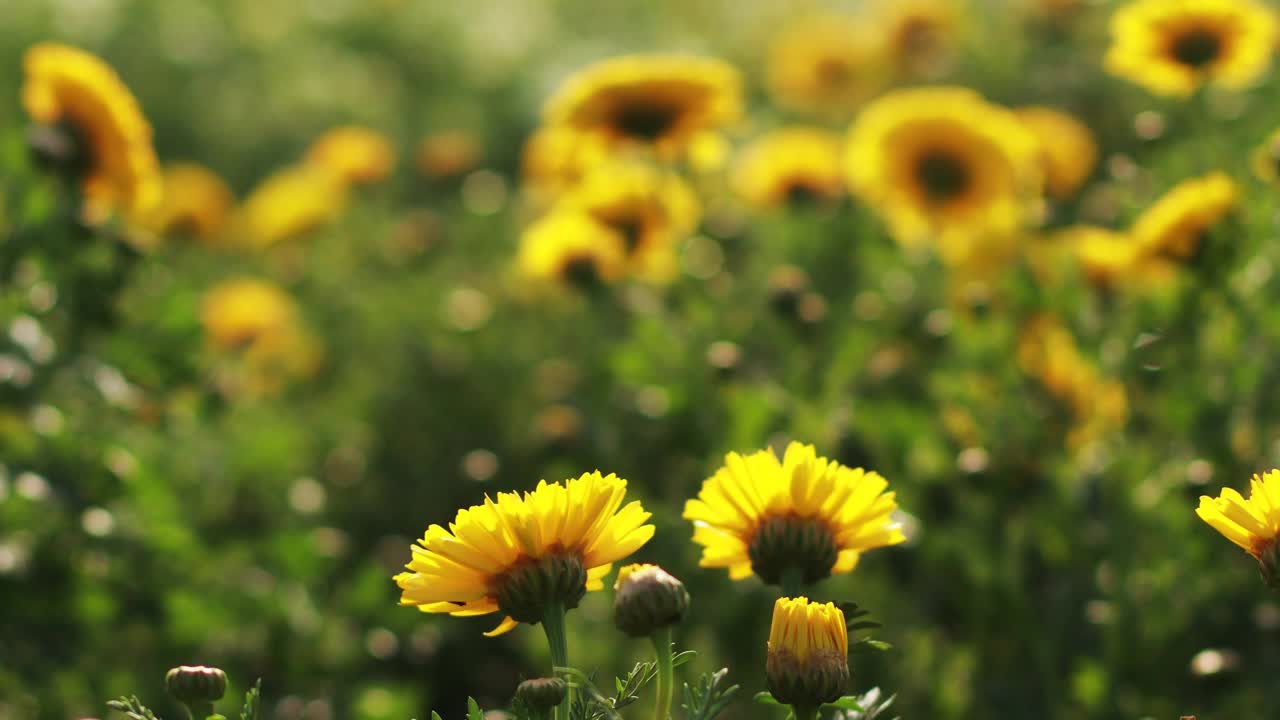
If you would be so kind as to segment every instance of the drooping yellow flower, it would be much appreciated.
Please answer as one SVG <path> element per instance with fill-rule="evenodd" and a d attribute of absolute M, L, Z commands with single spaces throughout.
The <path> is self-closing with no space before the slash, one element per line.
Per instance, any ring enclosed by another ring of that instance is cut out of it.
<path fill-rule="evenodd" d="M 1236 184 L 1228 175 L 1218 172 L 1183 181 L 1160 198 L 1139 216 L 1132 227 L 1132 234 L 1146 253 L 1185 261 L 1195 255 L 1207 233 L 1235 208 L 1238 195 Z"/>
<path fill-rule="evenodd" d="M 845 192 L 844 174 L 840 157 L 842 139 L 838 134 L 818 128 L 790 127 L 768 133 L 757 139 L 745 149 L 734 171 L 733 184 L 738 193 L 751 204 L 761 207 L 777 207 L 791 202 L 835 199 Z"/>
<path fill-rule="evenodd" d="M 347 195 L 343 182 L 332 173 L 305 164 L 286 168 L 267 178 L 254 189 L 242 206 L 240 217 L 245 242 L 251 247 L 263 249 L 305 234 L 337 219 L 345 207 Z"/>
<path fill-rule="evenodd" d="M 1042 315 L 1032 319 L 1022 330 L 1016 352 L 1017 361 L 1026 373 L 1038 379 L 1046 391 L 1069 410 L 1075 422 L 1067 437 L 1068 446 L 1078 448 L 1124 426 L 1128 419 L 1127 393 L 1122 383 L 1104 378 L 1098 368 L 1087 360 L 1080 352 L 1073 335 L 1054 316 Z"/>
<path fill-rule="evenodd" d="M 813 602 L 804 597 L 791 598 L 781 597 L 774 604 L 766 662 L 766 674 L 770 692 L 779 703 L 811 708 L 837 700 L 844 694 L 849 679 L 848 660 L 848 632 L 843 611 L 832 603 Z"/>
<path fill-rule="evenodd" d="M 1020 108 L 1015 111 L 1018 117 L 1036 137 L 1041 149 L 1041 156 L 1044 164 L 1045 188 L 1049 194 L 1059 199 L 1068 199 L 1076 193 L 1092 173 L 1098 159 L 1098 147 L 1089 128 L 1073 116 L 1048 107 L 1033 106 Z"/>
<path fill-rule="evenodd" d="M 955 51 L 963 17 L 963 11 L 957 0 L 878 0 L 875 6 L 877 32 L 885 38 L 888 57 L 893 67 L 900 76 L 915 77 L 935 76 L 945 69 Z"/>
<path fill-rule="evenodd" d="M 1225 537 L 1259 560 L 1276 546 L 1277 539 L 1280 535 L 1280 470 L 1272 470 L 1262 475 L 1254 475 L 1250 485 L 1250 494 L 1247 500 L 1234 488 L 1223 488 L 1218 498 L 1200 496 L 1197 515 Z"/>
<path fill-rule="evenodd" d="M 55 43 L 39 43 L 26 51 L 23 63 L 25 78 L 22 90 L 22 104 L 35 122 L 50 126 L 59 126 L 73 137 L 75 157 L 73 161 L 80 171 L 84 198 L 84 215 L 90 222 L 101 222 L 117 209 L 130 213 L 145 213 L 160 200 L 161 180 L 152 140 L 152 130 L 134 97 L 112 68 L 95 56 L 73 47 Z"/>
<path fill-rule="evenodd" d="M 150 211 L 139 217 L 139 224 L 160 235 L 187 234 L 206 242 L 215 241 L 232 211 L 235 201 L 231 191 L 219 176 L 203 166 L 191 163 L 179 163 L 165 167 L 163 175 L 163 193 L 160 202 Z"/>
<path fill-rule="evenodd" d="M 587 591 L 600 590 L 613 563 L 635 552 L 653 536 L 654 526 L 645 524 L 650 516 L 637 501 L 622 506 L 627 483 L 613 474 L 603 476 L 597 471 L 555 485 L 541 481 L 532 493 L 498 493 L 496 500 L 486 497 L 484 504 L 461 510 L 447 529 L 433 523 L 412 549 L 413 558 L 395 580 L 402 591 L 401 604 L 416 606 L 423 612 L 468 616 L 502 612 L 508 617 L 487 636 L 507 632 L 520 622 L 537 624 L 552 605 L 574 608 Z"/>
<path fill-rule="evenodd" d="M 423 137 L 418 144 L 415 155 L 417 169 L 425 177 L 438 179 L 456 177 L 475 168 L 483 155 L 483 148 L 477 134 L 460 129 L 436 132 Z"/>
<path fill-rule="evenodd" d="M 518 264 L 522 273 L 528 277 L 539 280 L 547 280 L 585 289 L 602 282 L 609 283 L 619 279 L 626 269 L 626 250 L 623 238 L 612 229 L 585 213 L 568 211 L 554 211 L 526 228 L 521 237 Z"/>
<path fill-rule="evenodd" d="M 886 221 L 894 238 L 904 246 L 935 245 L 945 261 L 957 265 L 999 259 L 1012 251 L 1020 231 L 1039 211 L 1042 182 L 1039 142 L 1013 112 L 987 102 L 972 90 L 950 87 L 932 87 L 894 91 L 867 105 L 853 124 L 844 160 L 851 190 Z"/>
<path fill-rule="evenodd" d="M 793 442 L 788 446 L 781 462 L 769 448 L 747 455 L 728 453 L 723 467 L 704 483 L 697 497 L 686 502 L 683 517 L 695 523 L 694 542 L 704 547 L 699 566 L 726 568 L 732 579 L 742 579 L 754 574 L 769 584 L 780 584 L 787 575 L 810 584 L 831 575 L 851 572 L 864 551 L 905 541 L 905 537 L 890 516 L 897 507 L 894 492 L 884 492 L 888 484 L 878 473 L 847 467 L 816 454 L 813 446 Z"/>
<path fill-rule="evenodd" d="M 305 159 L 308 164 L 334 174 L 342 182 L 348 184 L 369 184 L 385 179 L 394 168 L 396 160 L 394 148 L 385 136 L 369 128 L 358 126 L 342 126 L 328 131 L 311 144 L 306 152 Z"/>
<path fill-rule="evenodd" d="M 794 24 L 784 27 L 771 46 L 767 61 L 767 83 L 771 96 L 778 105 L 790 109 L 845 117 L 882 87 L 885 81 L 883 53 L 866 26 L 850 17 L 837 15 L 824 15 L 805 18 Z"/>
<path fill-rule="evenodd" d="M 1277 25 L 1274 11 L 1252 0 L 1134 0 L 1116 11 L 1111 20 L 1112 44 L 1105 58 L 1105 65 L 1111 73 L 1130 80 L 1159 95 L 1181 97 L 1189 96 L 1206 83 L 1234 89 L 1248 87 L 1268 70 L 1277 40 Z"/>
<path fill-rule="evenodd" d="M 1274 185 L 1280 184 L 1280 129 L 1274 131 L 1257 147 L 1253 150 L 1250 156 L 1250 165 L 1256 177 L 1264 182 Z"/>
<path fill-rule="evenodd" d="M 1148 259 L 1140 244 L 1128 234 L 1094 226 L 1075 226 L 1059 232 L 1054 238 L 1056 242 L 1068 247 L 1086 278 L 1095 285 L 1111 287 L 1146 274 L 1143 265 Z"/>
<path fill-rule="evenodd" d="M 654 282 L 669 282 L 677 272 L 676 245 L 695 229 L 700 219 L 701 210 L 696 196 L 688 184 L 675 174 L 643 163 L 618 162 L 596 166 L 562 201 L 562 208 L 587 214 L 616 232 L 624 241 L 629 270 L 642 279 Z"/>
<path fill-rule="evenodd" d="M 543 113 L 548 125 L 567 126 L 608 147 L 633 145 L 652 148 L 665 157 L 675 158 L 681 155 L 689 141 L 701 131 L 718 129 L 737 120 L 741 113 L 742 99 L 741 77 L 736 69 L 720 60 L 690 56 L 666 55 L 628 55 L 597 62 L 570 77 L 547 102 Z"/>
<path fill-rule="evenodd" d="M 207 292 L 202 299 L 200 316 L 209 345 L 221 350 L 232 350 L 251 346 L 263 338 L 284 333 L 297 325 L 297 311 L 294 302 L 283 290 L 267 282 L 254 279 L 237 279 L 222 283 Z"/>

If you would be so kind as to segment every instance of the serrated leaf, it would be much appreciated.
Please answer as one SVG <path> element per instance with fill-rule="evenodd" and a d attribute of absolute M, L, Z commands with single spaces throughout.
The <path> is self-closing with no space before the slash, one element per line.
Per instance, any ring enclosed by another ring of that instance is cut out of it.
<path fill-rule="evenodd" d="M 158 720 L 152 711 L 141 703 L 136 696 L 125 697 L 125 695 L 106 703 L 109 708 L 116 710 L 125 714 L 132 720 Z"/>

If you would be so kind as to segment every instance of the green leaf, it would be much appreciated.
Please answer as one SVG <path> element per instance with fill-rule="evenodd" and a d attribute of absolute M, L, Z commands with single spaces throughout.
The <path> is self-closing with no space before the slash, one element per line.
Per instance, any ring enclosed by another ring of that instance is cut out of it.
<path fill-rule="evenodd" d="M 437 712 L 433 710 L 431 713 L 431 720 L 443 720 L 441 717 Z"/>
<path fill-rule="evenodd" d="M 697 653 L 691 650 L 686 650 L 673 655 L 672 661 L 673 667 L 678 667 L 694 659 Z"/>
<path fill-rule="evenodd" d="M 736 685 L 725 687 L 723 683 L 728 673 L 728 669 L 724 668 L 716 672 L 702 675 L 696 688 L 692 687 L 687 683 L 683 684 L 682 695 L 683 701 L 682 706 L 686 711 L 686 720 L 710 720 L 720 714 L 726 707 L 740 688 Z"/>
<path fill-rule="evenodd" d="M 243 705 L 240 714 L 240 720 L 259 720 L 259 711 L 261 688 L 262 681 L 260 677 L 253 687 L 246 692 Z"/>
<path fill-rule="evenodd" d="M 762 691 L 757 693 L 753 698 L 754 702 L 765 705 L 780 706 L 783 704 L 774 698 L 770 692 L 766 691 Z"/>
<path fill-rule="evenodd" d="M 484 720 L 484 714 L 473 697 L 468 697 L 468 711 L 467 716 L 468 720 Z"/>
<path fill-rule="evenodd" d="M 106 702 L 108 707 L 123 713 L 128 716 L 131 720 L 158 720 L 152 711 L 141 703 L 136 696 L 126 697 L 122 696 L 114 700 Z"/>

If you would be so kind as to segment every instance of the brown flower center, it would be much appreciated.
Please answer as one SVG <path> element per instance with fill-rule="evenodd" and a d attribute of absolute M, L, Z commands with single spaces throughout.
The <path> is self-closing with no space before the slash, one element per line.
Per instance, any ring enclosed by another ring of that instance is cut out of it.
<path fill-rule="evenodd" d="M 570 258 L 564 263 L 561 269 L 561 275 L 567 283 L 584 290 L 598 286 L 601 281 L 601 275 L 595 258 L 588 255 L 578 255 Z"/>
<path fill-rule="evenodd" d="M 960 158 L 949 152 L 935 149 L 925 152 L 918 158 L 915 169 L 918 180 L 929 202 L 933 204 L 944 204 L 964 194 L 970 185 L 971 179 L 969 168 Z"/>
<path fill-rule="evenodd" d="M 1223 49 L 1222 39 L 1219 34 L 1207 29 L 1195 29 L 1181 34 L 1174 39 L 1170 47 L 1170 54 L 1176 62 L 1194 69 L 1201 69 L 1217 60 Z"/>
<path fill-rule="evenodd" d="M 622 135 L 647 142 L 656 141 L 668 133 L 674 126 L 679 114 L 677 109 L 668 106 L 632 104 L 621 107 L 615 114 L 611 123 Z"/>

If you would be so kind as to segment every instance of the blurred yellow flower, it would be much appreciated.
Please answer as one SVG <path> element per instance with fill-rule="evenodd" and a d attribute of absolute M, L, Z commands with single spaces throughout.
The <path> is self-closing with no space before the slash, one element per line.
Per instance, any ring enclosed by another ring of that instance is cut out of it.
<path fill-rule="evenodd" d="M 1256 177 L 1264 182 L 1275 185 L 1280 184 L 1280 129 L 1269 134 L 1262 144 L 1255 148 L 1250 155 L 1250 166 Z"/>
<path fill-rule="evenodd" d="M 886 221 L 895 240 L 908 247 L 934 244 L 944 260 L 957 266 L 1001 261 L 1013 251 L 1021 229 L 1038 214 L 1041 202 L 1042 177 L 1039 142 L 1010 110 L 989 103 L 972 90 L 952 87 L 930 87 L 894 91 L 870 103 L 854 121 L 845 155 L 845 166 L 851 190 Z"/>
<path fill-rule="evenodd" d="M 527 228 L 521 236 L 518 265 L 524 276 L 539 280 L 550 280 L 584 289 L 602 282 L 614 282 L 622 276 L 626 267 L 626 248 L 622 237 L 612 229 L 585 213 L 568 211 L 553 211 Z"/>
<path fill-rule="evenodd" d="M 775 102 L 784 108 L 821 113 L 846 115 L 881 88 L 885 81 L 883 53 L 866 26 L 848 16 L 824 15 L 805 18 L 794 24 L 786 26 L 771 45 L 767 61 L 767 86 Z"/>
<path fill-rule="evenodd" d="M 732 176 L 735 189 L 747 202 L 760 207 L 777 207 L 791 202 L 839 198 L 845 191 L 844 174 L 840 158 L 843 139 L 836 133 L 818 128 L 790 127 L 766 133 L 745 148 Z"/>
<path fill-rule="evenodd" d="M 695 229 L 700 219 L 701 211 L 697 197 L 688 184 L 675 174 L 639 162 L 617 162 L 598 166 L 562 198 L 562 206 L 567 209 L 585 213 L 616 232 L 624 241 L 630 272 L 646 281 L 667 282 L 677 273 L 676 245 Z"/>
<path fill-rule="evenodd" d="M 343 182 L 331 172 L 320 170 L 311 165 L 297 165 L 278 171 L 259 184 L 244 202 L 240 212 L 241 230 L 245 235 L 244 241 L 251 247 L 263 249 L 302 235 L 337 219 L 345 208 L 347 196 Z"/>
<path fill-rule="evenodd" d="M 1250 485 L 1250 494 L 1247 500 L 1234 488 L 1223 488 L 1218 498 L 1200 496 L 1197 515 L 1225 537 L 1259 560 L 1275 546 L 1280 532 L 1280 470 L 1272 470 L 1262 475 L 1254 475 Z"/>
<path fill-rule="evenodd" d="M 1160 198 L 1137 218 L 1133 226 L 1132 233 L 1146 253 L 1184 260 L 1195 255 L 1208 232 L 1235 208 L 1238 194 L 1236 185 L 1231 178 L 1219 171 L 1205 176 L 1183 181 Z"/>
<path fill-rule="evenodd" d="M 322 355 L 320 347 L 312 336 L 295 324 L 280 331 L 264 335 L 248 346 L 243 355 L 243 376 L 238 390 L 243 394 L 255 397 L 274 395 L 286 387 L 291 381 L 314 375 L 319 368 Z"/>
<path fill-rule="evenodd" d="M 538 128 L 526 141 L 521 156 L 521 172 L 525 187 L 534 197 L 535 204 L 544 204 L 579 182 L 588 170 L 603 161 L 607 156 L 607 151 L 601 144 L 579 131 L 564 126 L 546 126 Z"/>
<path fill-rule="evenodd" d="M 1115 12 L 1111 20 L 1112 44 L 1105 58 L 1105 66 L 1111 73 L 1132 81 L 1159 95 L 1186 97 L 1208 82 L 1237 90 L 1251 85 L 1268 70 L 1277 40 L 1276 18 L 1273 10 L 1252 0 L 1133 0 Z"/>
<path fill-rule="evenodd" d="M 282 290 L 270 283 L 254 279 L 237 279 L 222 283 L 205 293 L 201 305 L 200 315 L 206 338 L 211 346 L 220 350 L 235 350 L 251 346 L 263 338 L 291 331 L 297 325 L 297 311 L 293 300 Z"/>
<path fill-rule="evenodd" d="M 371 129 L 359 126 L 343 126 L 329 130 L 311 144 L 305 155 L 306 163 L 334 174 L 338 179 L 347 184 L 369 184 L 385 179 L 393 170 L 396 162 L 395 151 L 389 140 L 381 134 Z"/>
<path fill-rule="evenodd" d="M 654 535 L 654 526 L 645 524 L 650 516 L 637 501 L 622 506 L 628 483 L 614 474 L 603 476 L 597 471 L 555 485 L 541 481 L 532 493 L 498 492 L 496 501 L 486 497 L 484 504 L 459 511 L 448 529 L 432 524 L 412 549 L 412 559 L 395 579 L 402 592 L 401 605 L 417 606 L 422 612 L 469 616 L 503 612 L 507 617 L 489 636 L 505 633 L 520 623 L 540 623 L 548 611 L 575 608 L 586 592 L 600 590 L 613 564 L 641 548 Z"/>
<path fill-rule="evenodd" d="M 163 174 L 163 192 L 159 204 L 138 217 L 140 226 L 161 235 L 186 234 L 205 242 L 215 242 L 232 211 L 235 201 L 233 194 L 221 178 L 205 167 L 190 163 L 179 163 L 165 167 Z"/>
<path fill-rule="evenodd" d="M 767 649 L 766 672 L 770 692 L 779 703 L 814 709 L 822 704 L 833 702 L 843 696 L 849 679 L 848 658 L 848 632 L 844 612 L 833 603 L 812 602 L 805 597 L 790 598 L 782 597 L 775 601 Z"/>
<path fill-rule="evenodd" d="M 21 95 L 24 107 L 36 123 L 57 127 L 73 136 L 72 161 L 83 175 L 84 215 L 89 222 L 102 222 L 117 208 L 129 213 L 146 212 L 160 200 L 161 180 L 152 140 L 152 130 L 133 96 L 112 68 L 95 56 L 73 47 L 55 43 L 40 43 L 27 50 L 23 58 L 24 82 Z"/>
<path fill-rule="evenodd" d="M 1016 351 L 1017 360 L 1023 371 L 1039 380 L 1049 394 L 1068 408 L 1076 422 L 1067 437 L 1068 446 L 1077 448 L 1123 427 L 1128 418 L 1127 392 L 1121 383 L 1103 378 L 1099 370 L 1080 353 L 1074 337 L 1054 316 L 1040 315 L 1028 322 L 1021 332 Z"/>
<path fill-rule="evenodd" d="M 1076 193 L 1093 172 L 1098 158 L 1098 147 L 1089 128 L 1073 116 L 1048 107 L 1033 106 L 1015 109 L 1015 113 L 1036 138 L 1039 143 L 1044 166 L 1045 188 L 1049 194 L 1059 199 L 1068 199 Z"/>
<path fill-rule="evenodd" d="M 483 154 L 483 148 L 479 139 L 474 133 L 464 130 L 450 130 L 429 134 L 421 139 L 416 150 L 416 165 L 419 172 L 426 177 L 439 179 L 455 177 L 473 169 L 478 165 Z"/>
<path fill-rule="evenodd" d="M 672 159 L 680 157 L 691 139 L 701 131 L 720 128 L 737 120 L 742 112 L 742 80 L 737 70 L 727 63 L 715 59 L 674 55 L 628 55 L 597 62 L 568 78 L 546 104 L 544 114 L 547 124 L 567 126 L 608 147 L 635 145 L 652 148 L 662 156 Z"/>
<path fill-rule="evenodd" d="M 894 492 L 884 492 L 888 484 L 878 473 L 847 467 L 816 454 L 814 446 L 790 443 L 781 462 L 769 448 L 747 455 L 729 452 L 722 467 L 704 483 L 696 499 L 687 500 L 682 517 L 695 523 L 694 542 L 704 547 L 699 566 L 725 568 L 734 580 L 755 574 L 768 584 L 810 584 L 831 575 L 851 572 L 864 551 L 905 541 L 904 535 L 890 516 L 897 507 Z"/>
<path fill-rule="evenodd" d="M 936 76 L 946 69 L 955 51 L 963 18 L 963 11 L 958 0 L 879 0 L 874 4 L 876 32 L 884 38 L 889 61 L 899 75 L 914 77 Z"/>
<path fill-rule="evenodd" d="M 1100 227 L 1083 225 L 1070 227 L 1056 234 L 1053 238 L 1054 242 L 1069 248 L 1085 277 L 1092 283 L 1102 286 L 1112 286 L 1134 277 L 1145 257 L 1141 245 L 1128 234 Z"/>

